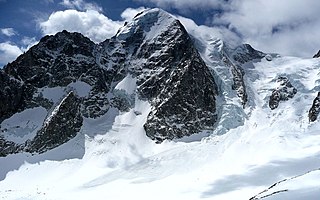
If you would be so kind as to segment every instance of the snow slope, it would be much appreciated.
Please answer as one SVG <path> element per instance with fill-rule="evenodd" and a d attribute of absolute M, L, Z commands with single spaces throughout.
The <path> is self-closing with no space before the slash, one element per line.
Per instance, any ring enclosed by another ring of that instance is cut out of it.
<path fill-rule="evenodd" d="M 46 117 L 47 113 L 46 109 L 42 107 L 36 107 L 31 109 L 27 109 L 19 113 L 17 113 L 2 122 L 0 126 L 1 128 L 1 132 L 4 133 L 5 137 L 6 140 L 15 142 L 16 143 L 21 144 L 25 142 L 25 141 L 29 139 L 33 139 L 36 135 L 37 132 L 41 127 Z M 35 118 L 30 118 L 30 117 L 33 113 L 34 114 Z"/>

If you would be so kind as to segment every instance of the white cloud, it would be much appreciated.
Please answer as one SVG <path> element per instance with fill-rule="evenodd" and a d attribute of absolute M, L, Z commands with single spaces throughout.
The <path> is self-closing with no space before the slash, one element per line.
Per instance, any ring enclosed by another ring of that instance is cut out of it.
<path fill-rule="evenodd" d="M 124 10 L 121 14 L 121 18 L 127 21 L 131 20 L 134 16 L 146 9 L 145 7 L 140 7 L 135 9 L 133 8 L 128 8 Z"/>
<path fill-rule="evenodd" d="M 93 10 L 101 12 L 103 11 L 102 7 L 99 6 L 95 3 L 88 3 L 83 0 L 63 0 L 60 4 L 66 7 L 66 8 L 78 10 L 83 11 L 89 10 Z"/>
<path fill-rule="evenodd" d="M 26 51 L 30 49 L 30 48 L 38 43 L 38 41 L 34 38 L 36 37 L 23 37 L 22 41 L 21 39 L 21 44 L 24 46 L 20 48 L 22 51 Z"/>
<path fill-rule="evenodd" d="M 223 23 L 228 24 L 229 28 L 237 30 L 243 37 L 244 41 L 250 43 L 257 48 L 269 52 L 278 52 L 283 54 L 305 56 L 311 57 L 320 47 L 320 41 L 318 37 L 320 30 L 320 14 L 319 10 L 320 6 L 320 1 L 316 0 L 307 0 L 303 1 L 299 0 L 267 0 L 269 1 L 257 0 L 253 1 L 249 0 L 233 0 L 230 4 L 230 10 L 217 17 L 216 15 L 213 19 L 213 25 Z"/>
<path fill-rule="evenodd" d="M 0 29 L 2 34 L 3 34 L 9 37 L 13 36 L 17 34 L 15 30 L 12 28 L 2 28 L 4 29 Z"/>
<path fill-rule="evenodd" d="M 19 55 L 23 53 L 23 51 L 17 46 L 16 45 L 9 42 L 3 42 L 5 43 L 0 43 L 0 66 L 2 66 L 8 63 L 9 62 L 11 62 L 16 59 Z"/>
<path fill-rule="evenodd" d="M 44 35 L 52 35 L 60 31 L 65 30 L 73 32 L 79 32 L 96 42 L 100 42 L 114 35 L 123 23 L 119 21 L 114 21 L 110 19 L 102 14 L 94 10 L 88 10 L 84 12 L 75 10 L 67 10 L 63 11 L 60 11 L 52 13 L 47 21 L 40 22 L 40 29 Z"/>
<path fill-rule="evenodd" d="M 191 19 L 180 16 L 176 16 L 182 24 L 186 29 L 188 33 L 192 35 L 198 39 L 209 41 L 207 40 L 221 39 L 225 41 L 228 41 L 229 45 L 233 46 L 237 45 L 241 42 L 241 38 L 233 32 L 228 29 L 225 27 L 211 27 L 203 25 L 198 25 Z"/>
<path fill-rule="evenodd" d="M 124 21 L 114 21 L 110 19 L 104 15 L 95 10 L 78 11 L 73 9 L 69 10 L 59 11 L 52 13 L 47 20 L 39 22 L 39 26 L 41 30 L 44 35 L 53 35 L 60 31 L 65 30 L 72 32 L 79 32 L 88 37 L 95 42 L 101 42 L 108 38 L 114 36 L 120 27 L 123 26 L 124 22 L 130 20 L 138 13 L 144 10 L 144 7 L 140 7 L 138 8 L 128 8 L 124 10 L 121 14 L 121 16 Z M 63 0 L 65 4 L 72 2 L 67 0 Z M 75 4 L 75 2 L 84 2 L 82 1 L 71 1 Z"/>

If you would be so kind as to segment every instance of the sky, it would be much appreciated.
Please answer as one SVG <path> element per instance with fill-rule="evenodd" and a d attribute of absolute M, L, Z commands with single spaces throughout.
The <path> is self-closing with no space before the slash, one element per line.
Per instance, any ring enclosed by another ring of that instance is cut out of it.
<path fill-rule="evenodd" d="M 306 57 L 312 57 L 320 48 L 320 41 L 319 37 L 320 29 L 320 0 L 314 0 L 198 0 L 39 0 L 0 0 L 0 67 L 16 59 L 16 57 L 37 43 L 44 35 L 56 33 L 65 29 L 72 32 L 80 32 L 97 43 L 113 36 L 120 27 L 137 13 L 146 8 L 159 7 L 177 16 L 187 26 L 192 26 L 192 29 L 205 29 L 214 34 L 218 31 L 226 42 L 234 42 L 249 43 L 255 48 L 264 52 L 279 53 L 283 55 Z"/>

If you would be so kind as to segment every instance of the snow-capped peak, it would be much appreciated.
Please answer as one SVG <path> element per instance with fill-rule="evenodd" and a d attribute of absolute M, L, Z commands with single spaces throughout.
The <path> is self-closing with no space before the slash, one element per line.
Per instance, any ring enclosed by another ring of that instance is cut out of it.
<path fill-rule="evenodd" d="M 155 9 L 147 9 L 138 14 L 134 17 L 132 21 L 128 22 L 126 22 L 124 26 L 120 28 L 116 36 L 119 40 L 124 40 L 136 33 L 142 30 L 146 39 L 150 39 L 155 37 L 159 35 L 164 31 L 161 30 L 167 30 L 173 23 L 177 21 L 175 17 L 163 10 L 158 8 L 153 8 Z"/>

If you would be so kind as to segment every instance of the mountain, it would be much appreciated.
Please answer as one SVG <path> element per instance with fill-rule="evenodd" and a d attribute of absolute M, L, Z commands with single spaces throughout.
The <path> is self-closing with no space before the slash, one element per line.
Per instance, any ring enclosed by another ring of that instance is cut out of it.
<path fill-rule="evenodd" d="M 120 28 L 115 36 L 98 44 L 78 33 L 62 32 L 42 38 L 39 43 L 0 70 L 0 166 L 0 194 L 5 199 L 87 199 L 93 196 L 97 199 L 126 199 L 130 198 L 151 199 L 198 199 L 202 198 L 217 199 L 311 199 L 319 195 L 319 132 L 318 115 L 320 111 L 319 96 L 319 59 L 306 59 L 282 56 L 274 53 L 269 54 L 256 50 L 248 44 L 231 45 L 213 35 L 189 34 L 177 18 L 160 9 L 146 9 Z"/>
<path fill-rule="evenodd" d="M 41 153 L 56 147 L 64 143 L 75 136 L 82 126 L 82 117 L 89 118 L 97 118 L 107 113 L 112 107 L 121 112 L 127 111 L 135 105 L 135 92 L 138 99 L 145 99 L 150 102 L 152 109 L 144 126 L 147 136 L 159 142 L 168 139 L 180 138 L 206 129 L 210 130 L 216 121 L 215 108 L 216 85 L 209 70 L 195 48 L 188 34 L 180 22 L 169 14 L 156 9 L 136 16 L 132 22 L 128 23 L 118 31 L 116 36 L 97 45 L 80 34 L 64 31 L 53 36 L 46 36 L 35 46 L 12 63 L 4 67 L 3 74 L 10 80 L 14 81 L 13 87 L 10 92 L 18 96 L 3 95 L 3 98 L 17 99 L 17 103 L 3 105 L 2 120 L 12 116 L 15 112 L 22 112 L 27 109 L 44 108 L 47 113 L 45 118 L 41 119 L 44 123 L 35 125 L 39 130 L 33 132 L 34 138 L 29 138 L 23 144 L 19 145 L 6 141 L 6 135 L 16 132 L 22 131 L 20 127 L 8 127 L 3 132 L 3 145 L 1 151 L 3 155 L 23 151 Z M 116 86 L 128 81 L 137 87 L 131 91 Z M 60 110 L 61 106 L 67 100 L 69 109 Z M 53 90 L 58 93 L 54 98 L 47 96 Z M 11 83 L 3 82 L 2 87 L 10 87 Z"/>
<path fill-rule="evenodd" d="M 320 56 L 320 50 L 312 57 L 315 58 L 319 58 Z"/>

